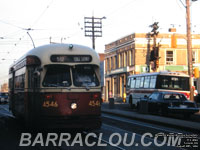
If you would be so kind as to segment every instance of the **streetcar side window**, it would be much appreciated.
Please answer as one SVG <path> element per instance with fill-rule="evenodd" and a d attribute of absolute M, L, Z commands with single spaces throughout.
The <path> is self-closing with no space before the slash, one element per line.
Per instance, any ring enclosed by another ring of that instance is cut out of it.
<path fill-rule="evenodd" d="M 19 89 L 24 88 L 25 82 L 24 84 L 25 80 L 25 74 L 21 74 L 23 75 L 16 76 L 15 79 L 15 88 Z"/>
<path fill-rule="evenodd" d="M 74 66 L 72 70 L 73 74 L 73 79 L 74 85 L 79 87 L 86 86 L 99 86 L 99 81 L 95 72 L 95 66 L 89 65 L 77 65 L 75 66 Z"/>
<path fill-rule="evenodd" d="M 67 87 L 71 86 L 70 68 L 69 66 L 63 65 L 51 65 L 47 66 L 47 69 L 46 74 L 43 81 L 43 86 L 46 87 Z"/>

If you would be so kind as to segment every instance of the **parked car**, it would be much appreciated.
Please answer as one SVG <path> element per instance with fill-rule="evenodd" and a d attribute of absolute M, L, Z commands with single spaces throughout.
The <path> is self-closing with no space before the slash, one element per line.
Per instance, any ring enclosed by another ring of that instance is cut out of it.
<path fill-rule="evenodd" d="M 155 92 L 148 96 L 149 97 L 145 96 L 142 100 L 143 102 L 146 101 L 148 106 L 148 112 L 155 113 L 161 113 L 162 115 L 166 115 L 169 113 L 179 114 L 183 114 L 185 118 L 189 118 L 191 114 L 193 114 L 199 111 L 199 108 L 198 108 L 196 103 L 191 101 L 187 99 L 185 95 L 181 93 L 171 92 Z M 142 102 L 140 102 L 139 105 L 142 104 Z M 141 105 L 140 108 L 142 108 Z"/>
<path fill-rule="evenodd" d="M 0 92 L 0 103 L 7 103 L 8 101 L 8 93 L 4 92 Z"/>

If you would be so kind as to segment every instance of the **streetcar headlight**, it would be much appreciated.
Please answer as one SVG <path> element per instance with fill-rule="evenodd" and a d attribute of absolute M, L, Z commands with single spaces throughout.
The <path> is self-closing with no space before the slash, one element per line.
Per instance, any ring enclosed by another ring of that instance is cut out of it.
<path fill-rule="evenodd" d="M 72 103 L 71 105 L 71 109 L 74 109 L 72 110 L 77 109 L 77 104 L 76 103 Z"/>

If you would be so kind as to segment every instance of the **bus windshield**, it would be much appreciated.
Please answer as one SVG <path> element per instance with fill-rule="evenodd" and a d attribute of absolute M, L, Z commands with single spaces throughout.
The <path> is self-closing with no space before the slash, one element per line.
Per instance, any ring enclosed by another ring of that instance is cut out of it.
<path fill-rule="evenodd" d="M 95 72 L 95 66 L 93 65 L 77 65 L 75 66 L 74 66 L 72 70 L 73 74 L 73 77 L 74 85 L 79 87 L 92 86 L 99 86 L 99 82 Z"/>
<path fill-rule="evenodd" d="M 189 78 L 187 77 L 170 76 L 159 75 L 158 78 L 157 83 L 160 83 L 156 85 L 158 86 L 157 87 L 158 89 L 162 89 L 177 90 L 189 91 Z"/>
<path fill-rule="evenodd" d="M 70 67 L 66 65 L 50 65 L 46 67 L 48 68 L 47 69 L 46 74 L 44 78 L 43 85 L 45 87 L 67 87 L 71 86 L 70 68 Z"/>

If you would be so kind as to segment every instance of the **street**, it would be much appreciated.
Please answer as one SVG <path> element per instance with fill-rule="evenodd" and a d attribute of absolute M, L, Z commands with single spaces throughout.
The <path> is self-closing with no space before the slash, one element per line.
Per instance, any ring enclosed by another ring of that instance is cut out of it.
<path fill-rule="evenodd" d="M 14 149 L 24 150 L 25 149 L 59 149 L 63 150 L 68 149 L 81 149 L 79 150 L 90 149 L 100 150 L 105 149 L 114 150 L 149 149 L 155 150 L 156 149 L 195 149 L 195 145 L 198 146 L 199 136 L 195 136 L 198 134 L 192 132 L 179 129 L 158 125 L 122 117 L 105 113 L 102 113 L 102 119 L 103 123 L 100 130 L 90 131 L 65 130 L 61 129 L 47 130 L 41 130 L 33 131 L 24 127 L 23 122 L 16 120 L 8 110 L 8 104 L 2 104 L 0 107 L 0 144 L 1 150 Z M 187 140 L 183 138 L 181 140 L 178 138 L 172 138 L 178 135 L 194 135 L 189 141 L 193 140 L 193 144 L 188 144 Z"/>

